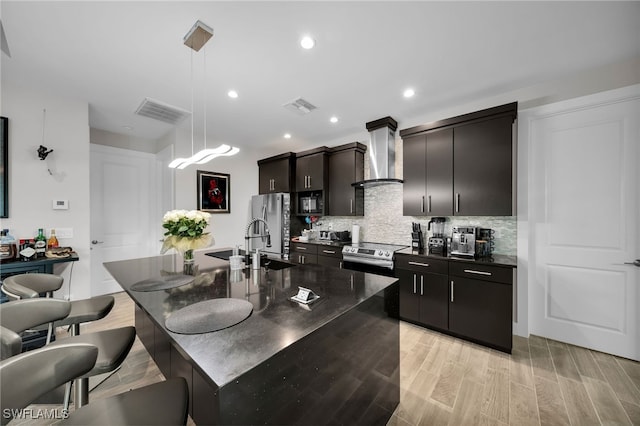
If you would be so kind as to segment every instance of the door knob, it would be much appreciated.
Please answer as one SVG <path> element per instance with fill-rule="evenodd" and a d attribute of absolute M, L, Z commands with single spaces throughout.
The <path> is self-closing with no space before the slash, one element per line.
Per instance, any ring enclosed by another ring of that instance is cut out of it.
<path fill-rule="evenodd" d="M 624 262 L 624 264 L 633 265 L 637 267 L 640 267 L 640 259 L 637 259 L 633 262 Z"/>
<path fill-rule="evenodd" d="M 94 245 L 104 243 L 103 241 L 93 240 L 90 242 Z"/>

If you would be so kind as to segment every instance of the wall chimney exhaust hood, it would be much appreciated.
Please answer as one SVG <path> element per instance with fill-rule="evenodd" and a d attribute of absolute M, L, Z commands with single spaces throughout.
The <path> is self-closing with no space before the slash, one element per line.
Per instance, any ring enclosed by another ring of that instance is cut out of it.
<path fill-rule="evenodd" d="M 362 181 L 353 183 L 352 186 L 357 187 L 369 187 L 387 184 L 401 184 L 403 180 L 395 178 L 395 132 L 397 128 L 397 122 L 392 118 L 388 116 L 377 120 L 366 123 L 366 127 L 370 134 L 370 142 L 367 150 L 369 157 L 369 179 Z"/>

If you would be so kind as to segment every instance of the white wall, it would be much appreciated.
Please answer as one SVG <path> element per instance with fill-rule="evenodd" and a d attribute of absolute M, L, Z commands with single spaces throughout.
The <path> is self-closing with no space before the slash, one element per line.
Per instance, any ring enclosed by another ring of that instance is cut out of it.
<path fill-rule="evenodd" d="M 89 187 L 89 146 L 88 103 L 82 100 L 66 99 L 4 84 L 2 88 L 2 115 L 9 118 L 9 219 L 2 219 L 1 228 L 9 228 L 15 239 L 35 237 L 38 228 L 73 228 L 73 238 L 59 239 L 61 245 L 73 247 L 81 260 L 73 265 L 72 287 L 75 298 L 88 297 L 90 293 L 90 260 Z M 67 293 L 71 269 L 68 263 L 55 269 L 65 277 L 63 292 Z M 36 152 L 40 144 L 54 150 L 45 161 L 39 160 Z M 64 199 L 69 201 L 69 210 L 52 210 L 53 199 Z M 43 143 L 43 109 L 46 109 L 46 124 Z"/>
<path fill-rule="evenodd" d="M 90 128 L 90 141 L 94 144 L 110 146 L 118 148 L 126 149 L 153 154 L 156 154 L 171 144 L 162 138 L 158 140 L 135 137 L 123 134 L 119 134 L 99 129 Z"/>

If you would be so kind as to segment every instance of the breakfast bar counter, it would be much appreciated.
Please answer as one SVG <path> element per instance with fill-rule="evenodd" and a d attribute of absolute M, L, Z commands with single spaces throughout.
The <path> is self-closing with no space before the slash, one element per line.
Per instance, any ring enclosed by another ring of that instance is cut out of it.
<path fill-rule="evenodd" d="M 181 278 L 182 258 L 177 254 L 105 263 L 106 268 L 136 303 L 136 327 L 139 337 L 166 377 L 185 377 L 190 388 L 190 415 L 197 424 L 386 424 L 399 402 L 399 349 L 398 286 L 395 278 L 314 265 L 298 265 L 278 270 L 256 269 L 230 270 L 228 262 L 196 252 L 196 271 L 192 282 L 154 291 L 139 286 L 155 280 Z M 166 320 L 184 307 L 216 299 L 232 299 L 249 302 L 253 310 L 247 318 L 227 328 L 199 334 L 181 334 L 167 330 Z M 310 289 L 320 298 L 308 304 L 291 301 L 298 292 L 298 285 Z"/>

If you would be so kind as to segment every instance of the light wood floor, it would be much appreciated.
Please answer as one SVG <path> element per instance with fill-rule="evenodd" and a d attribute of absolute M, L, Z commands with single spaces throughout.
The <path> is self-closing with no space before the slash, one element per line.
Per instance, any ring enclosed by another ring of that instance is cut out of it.
<path fill-rule="evenodd" d="M 388 425 L 601 425 L 640 425 L 640 363 L 534 336 L 527 339 L 515 336 L 513 355 L 506 354 L 406 323 L 401 322 L 401 402 Z M 163 376 L 149 356 L 138 338 L 120 370 L 105 380 L 90 393 L 90 400 L 109 396 L 162 380 Z M 133 301 L 124 293 L 117 293 L 114 310 L 103 320 L 83 326 L 81 333 L 133 324 Z M 44 424 L 33 421 L 15 424 Z"/>

